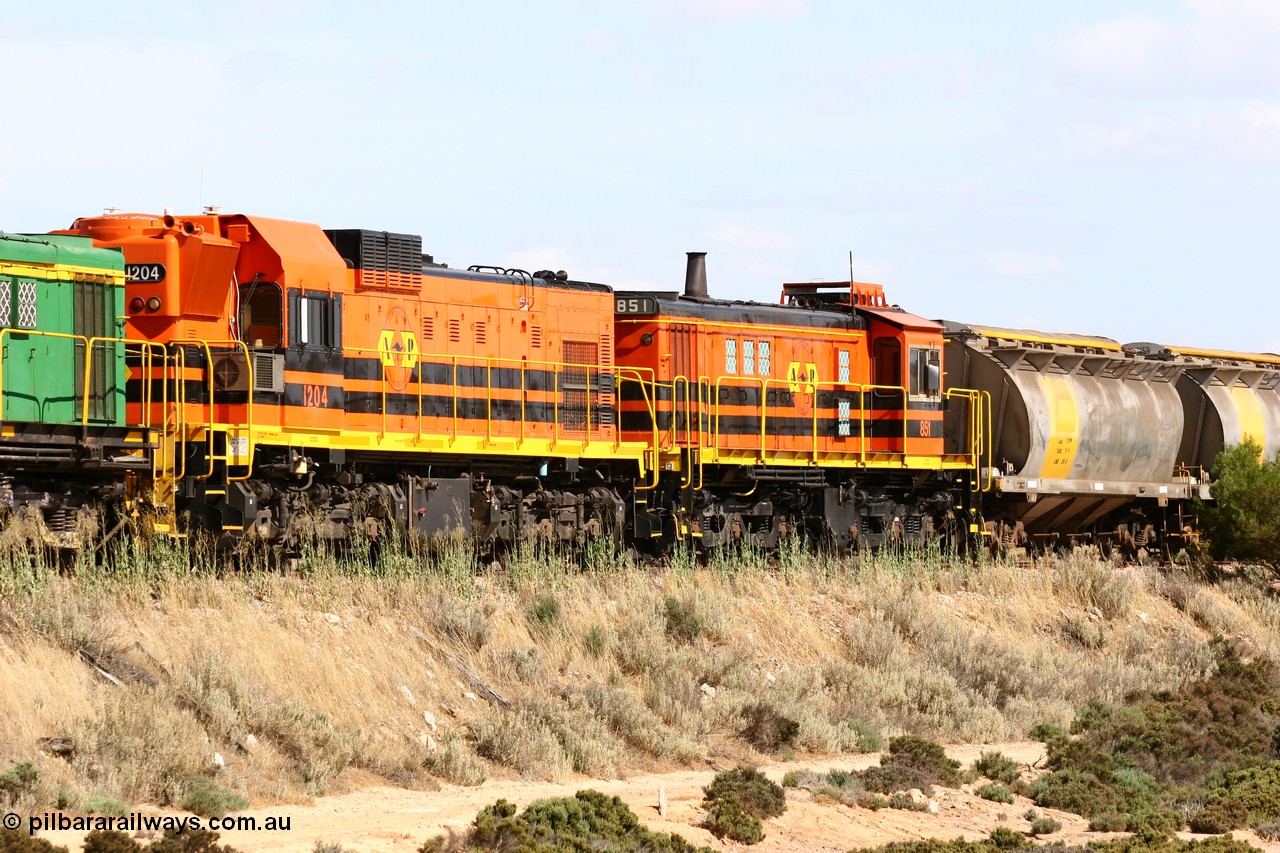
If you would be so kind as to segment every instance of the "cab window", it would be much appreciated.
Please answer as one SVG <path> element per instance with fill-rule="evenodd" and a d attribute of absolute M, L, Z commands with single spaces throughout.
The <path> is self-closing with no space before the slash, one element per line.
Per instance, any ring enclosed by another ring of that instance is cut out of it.
<path fill-rule="evenodd" d="M 281 288 L 277 284 L 257 282 L 240 287 L 241 308 L 240 313 L 241 339 L 252 348 L 278 349 L 282 344 L 282 333 L 283 325 Z"/>

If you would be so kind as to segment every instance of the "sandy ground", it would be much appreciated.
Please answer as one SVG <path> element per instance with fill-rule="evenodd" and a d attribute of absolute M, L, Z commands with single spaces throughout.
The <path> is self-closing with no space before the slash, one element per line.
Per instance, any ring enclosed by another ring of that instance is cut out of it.
<path fill-rule="evenodd" d="M 637 776 L 624 780 L 581 779 L 565 784 L 499 780 L 476 787 L 445 786 L 434 792 L 378 787 L 320 799 L 310 805 L 284 805 L 256 808 L 239 814 L 263 821 L 270 817 L 291 817 L 290 831 L 225 831 L 220 840 L 246 853 L 310 853 L 319 841 L 338 844 L 352 853 L 414 853 L 426 839 L 442 833 L 465 830 L 478 810 L 502 797 L 523 807 L 536 799 L 569 796 L 586 787 L 621 797 L 650 829 L 678 833 L 691 842 L 719 849 L 747 849 L 738 844 L 721 842 L 698 825 L 705 813 L 701 806 L 702 789 L 720 768 L 710 766 L 703 770 Z M 1001 823 L 1025 832 L 1029 824 L 1022 816 L 1033 803 L 1018 797 L 1012 806 L 981 800 L 967 787 L 959 790 L 937 788 L 938 815 L 891 809 L 875 811 L 826 802 L 814 802 L 806 791 L 789 790 L 785 814 L 765 822 L 766 838 L 752 850 L 831 852 L 928 837 L 973 839 L 984 836 Z M 1028 766 L 1044 759 L 1044 745 L 1037 743 L 1009 743 L 950 747 L 947 753 L 967 766 L 982 752 L 995 749 Z M 760 768 L 777 782 L 788 769 L 859 769 L 878 763 L 878 755 L 861 755 L 812 761 L 766 764 Z M 1087 821 L 1076 815 L 1046 809 L 1046 814 L 1062 822 L 1063 830 L 1041 840 L 1077 843 L 1108 836 L 1087 832 Z M 43 837 L 74 850 L 82 839 L 78 832 L 48 832 Z M 1267 844 L 1248 832 L 1236 835 L 1272 853 L 1280 853 L 1280 844 Z M 665 792 L 667 816 L 658 813 L 660 792 Z"/>

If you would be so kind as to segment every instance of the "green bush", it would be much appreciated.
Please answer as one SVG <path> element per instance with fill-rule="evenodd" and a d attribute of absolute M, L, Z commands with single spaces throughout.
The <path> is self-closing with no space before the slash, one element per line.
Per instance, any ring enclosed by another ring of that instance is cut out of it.
<path fill-rule="evenodd" d="M 983 752 L 980 757 L 974 763 L 973 768 L 977 773 L 994 781 L 1009 785 L 1018 780 L 1020 776 L 1020 766 L 997 751 Z"/>
<path fill-rule="evenodd" d="M 84 800 L 84 809 L 86 813 L 91 815 L 124 816 L 128 813 L 128 805 L 122 801 L 114 798 L 99 796 L 90 796 Z"/>
<path fill-rule="evenodd" d="M 1189 818 L 1189 825 L 1192 832 L 1204 834 L 1221 834 L 1245 827 L 1248 821 L 1248 810 L 1241 801 L 1233 799 L 1224 799 L 1210 804 Z"/>
<path fill-rule="evenodd" d="M 1042 722 L 1033 727 L 1028 733 L 1030 738 L 1050 745 L 1066 740 L 1067 732 L 1060 726 L 1054 723 L 1048 722 Z"/>
<path fill-rule="evenodd" d="M 1106 812 L 1092 816 L 1088 825 L 1089 831 L 1102 832 L 1124 832 L 1129 824 L 1125 815 L 1114 812 Z"/>
<path fill-rule="evenodd" d="M 802 777 L 801 771 L 796 770 L 792 770 L 785 773 L 781 784 L 784 789 L 793 789 L 798 787 Z"/>
<path fill-rule="evenodd" d="M 680 641 L 689 642 L 701 635 L 705 628 L 703 620 L 699 615 L 691 601 L 682 601 L 673 596 L 665 598 L 664 606 L 665 610 L 666 634 Z"/>
<path fill-rule="evenodd" d="M 855 786 L 862 787 L 856 772 L 836 769 L 831 769 L 826 774 L 825 779 L 827 783 L 843 790 Z"/>
<path fill-rule="evenodd" d="M 1003 785 L 996 783 L 990 783 L 980 786 L 976 791 L 977 795 L 986 800 L 1006 804 L 1012 804 L 1014 800 L 1013 794 Z"/>
<path fill-rule="evenodd" d="M 21 762 L 0 773 L 0 795 L 6 804 L 11 806 L 16 804 L 20 798 L 33 794 L 42 772 L 30 762 Z"/>
<path fill-rule="evenodd" d="M 999 851 L 1017 850 L 1031 846 L 1031 842 L 1022 834 L 1008 827 L 1000 826 L 991 831 L 987 841 Z"/>
<path fill-rule="evenodd" d="M 146 848 L 146 853 L 240 853 L 234 848 L 216 843 L 221 834 L 210 830 L 198 829 L 188 829 L 184 831 L 169 829 L 159 841 L 154 842 Z"/>
<path fill-rule="evenodd" d="M 619 853 L 712 853 L 708 847 L 696 848 L 678 835 L 653 832 L 642 826 L 634 813 L 617 797 L 610 797 L 593 790 L 583 790 L 571 797 L 535 801 L 520 815 L 512 803 L 501 799 L 483 809 L 477 814 L 471 830 L 463 837 L 452 839 L 441 836 L 428 840 L 420 849 L 420 853 L 443 853 L 447 851 L 519 851 L 523 853 L 577 853 L 588 850 L 607 850 Z"/>
<path fill-rule="evenodd" d="M 248 799 L 219 785 L 209 777 L 197 776 L 191 780 L 185 797 L 182 802 L 182 808 L 200 816 L 222 818 L 230 812 L 247 808 L 249 804 Z"/>
<path fill-rule="evenodd" d="M 84 837 L 82 853 L 140 853 L 142 846 L 132 838 L 124 832 L 112 830 L 111 831 L 95 830 L 90 832 Z"/>
<path fill-rule="evenodd" d="M 41 838 L 31 836 L 25 831 L 0 828 L 0 853 L 67 853 L 67 848 L 63 846 L 55 846 L 46 840 Z"/>
<path fill-rule="evenodd" d="M 916 768 L 893 764 L 883 764 L 867 768 L 858 774 L 863 785 L 867 791 L 886 794 L 913 789 L 919 789 L 927 795 L 933 794 L 933 777 Z"/>
<path fill-rule="evenodd" d="M 1280 818 L 1280 761 L 1271 761 L 1265 764 L 1240 770 L 1224 772 L 1208 779 L 1209 803 L 1227 800 L 1237 801 L 1246 807 L 1250 824 L 1256 824 Z"/>
<path fill-rule="evenodd" d="M 1262 459 L 1262 446 L 1252 437 L 1248 437 L 1243 443 L 1224 449 L 1215 460 L 1212 471 L 1213 481 L 1211 488 L 1213 504 L 1199 506 L 1201 524 L 1213 555 L 1217 560 L 1230 558 L 1275 563 L 1280 552 L 1280 454 L 1269 460 Z"/>
<path fill-rule="evenodd" d="M 1090 818 L 1094 828 L 1161 835 L 1182 829 L 1186 804 L 1201 798 L 1211 806 L 1230 801 L 1245 809 L 1245 818 L 1239 817 L 1237 806 L 1209 809 L 1198 819 L 1202 827 L 1255 823 L 1280 815 L 1280 744 L 1275 735 L 1280 725 L 1280 686 L 1273 665 L 1261 658 L 1245 664 L 1219 642 L 1217 670 L 1211 677 L 1188 682 L 1179 690 L 1132 697 L 1124 707 L 1095 702 L 1082 710 L 1073 724 L 1074 739 L 1057 738 L 1049 742 L 1048 772 L 1036 780 L 1030 791 L 1037 805 L 1073 811 Z"/>
<path fill-rule="evenodd" d="M 1052 834 L 1057 832 L 1062 829 L 1062 824 L 1058 821 L 1052 818 L 1041 816 L 1031 821 L 1030 830 L 1029 834 L 1033 837 Z"/>
<path fill-rule="evenodd" d="M 530 617 L 538 625 L 548 627 L 555 624 L 561 614 L 561 606 L 558 600 L 554 595 L 549 593 L 538 596 L 530 608 Z"/>
<path fill-rule="evenodd" d="M 598 658 L 602 655 L 607 645 L 607 636 L 604 629 L 597 625 L 593 625 L 586 632 L 583 639 L 584 644 L 588 651 L 593 657 Z"/>
<path fill-rule="evenodd" d="M 721 771 L 704 790 L 704 802 L 710 804 L 719 799 L 736 798 L 744 811 L 753 817 L 765 819 L 781 815 L 785 810 L 785 793 L 779 785 L 770 781 L 756 768 L 744 765 L 732 770 Z"/>
<path fill-rule="evenodd" d="M 915 768 L 932 777 L 935 782 L 952 788 L 960 784 L 960 763 L 946 756 L 942 746 L 926 739 L 908 735 L 890 738 L 888 753 L 880 763 Z"/>
<path fill-rule="evenodd" d="M 729 795 L 710 802 L 705 827 L 718 838 L 726 838 L 748 845 L 759 843 L 764 838 L 763 825 L 760 819 L 747 813 L 736 796 Z"/>

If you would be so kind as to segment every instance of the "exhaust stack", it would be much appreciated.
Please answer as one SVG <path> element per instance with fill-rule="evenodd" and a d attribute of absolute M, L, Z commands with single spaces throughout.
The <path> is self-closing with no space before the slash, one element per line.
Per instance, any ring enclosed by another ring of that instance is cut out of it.
<path fill-rule="evenodd" d="M 684 297 L 692 299 L 708 299 L 708 290 L 706 268 L 706 252 L 688 252 Z"/>

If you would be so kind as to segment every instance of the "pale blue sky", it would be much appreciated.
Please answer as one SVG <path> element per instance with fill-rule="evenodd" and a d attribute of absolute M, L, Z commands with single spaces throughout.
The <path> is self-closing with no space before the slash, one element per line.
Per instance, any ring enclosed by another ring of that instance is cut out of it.
<path fill-rule="evenodd" d="M 425 249 L 448 262 L 557 268 L 620 287 L 679 289 L 686 250 L 707 250 L 712 295 L 773 301 L 782 281 L 847 278 L 850 249 L 858 278 L 884 283 L 891 301 L 928 317 L 1280 353 L 1275 272 L 1280 171 L 1280 1 L 1194 0 L 1159 2 L 835 2 L 831 0 L 678 0 L 404 3 L 363 2 L 91 3 L 75 0 L 56 4 L 7 3 L 0 19 L 0 56 L 8 73 L 6 130 L 0 134 L 0 229 L 47 230 L 104 209 L 196 211 L 202 203 L 260 215 L 423 234 Z"/>

